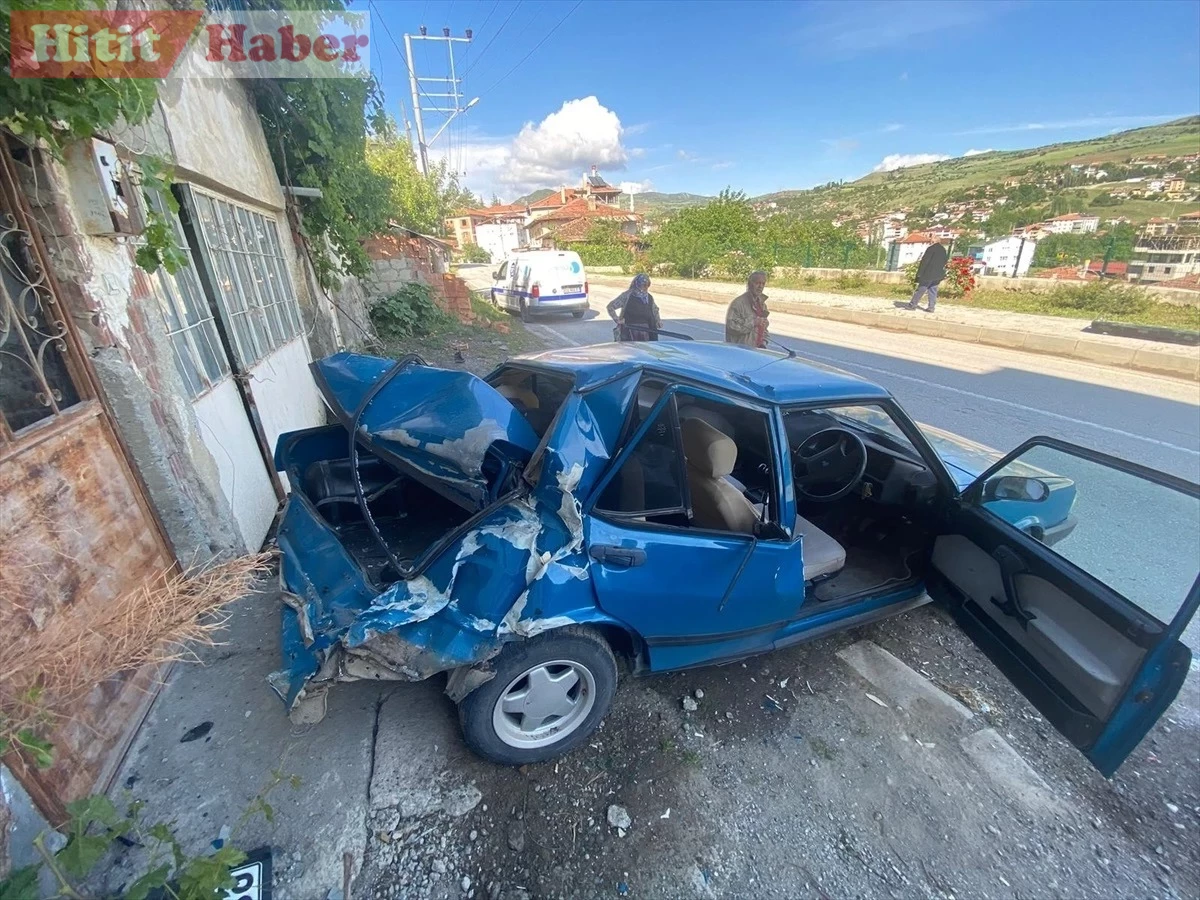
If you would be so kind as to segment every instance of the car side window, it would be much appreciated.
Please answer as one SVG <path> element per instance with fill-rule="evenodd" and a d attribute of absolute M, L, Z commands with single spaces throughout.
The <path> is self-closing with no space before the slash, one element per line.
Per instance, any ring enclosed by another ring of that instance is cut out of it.
<path fill-rule="evenodd" d="M 971 496 L 972 502 L 1000 521 L 1039 540 L 1059 556 L 1100 581 L 1164 624 L 1172 622 L 1197 577 L 1200 538 L 1200 500 L 1194 495 L 1133 472 L 1053 446 L 1033 444 L 988 478 Z"/>
<path fill-rule="evenodd" d="M 686 512 L 682 455 L 679 448 L 675 404 L 673 396 L 660 409 L 632 452 L 627 456 L 606 486 L 596 504 L 598 510 L 622 516 L 686 522 Z"/>
<path fill-rule="evenodd" d="M 505 261 L 500 268 L 497 274 L 497 280 L 504 280 L 507 276 L 509 266 L 509 262 Z"/>
<path fill-rule="evenodd" d="M 652 424 L 601 494 L 596 509 L 660 524 L 746 534 L 756 534 L 762 522 L 775 521 L 777 513 L 775 474 L 768 415 L 761 411 L 703 397 L 679 390 L 656 416 Z"/>

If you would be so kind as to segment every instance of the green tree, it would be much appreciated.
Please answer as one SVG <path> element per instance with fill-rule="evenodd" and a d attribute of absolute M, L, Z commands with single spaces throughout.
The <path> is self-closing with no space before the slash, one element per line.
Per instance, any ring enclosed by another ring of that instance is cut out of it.
<path fill-rule="evenodd" d="M 633 253 L 628 243 L 621 239 L 619 224 L 612 220 L 599 220 L 590 227 L 584 241 L 569 243 L 569 248 L 577 252 L 585 266 L 628 266 L 633 260 Z"/>
<path fill-rule="evenodd" d="M 366 146 L 366 163 L 382 188 L 387 217 L 393 222 L 422 233 L 439 234 L 443 232 L 445 218 L 454 210 L 475 205 L 477 201 L 473 194 L 461 188 L 454 173 L 450 172 L 446 159 L 433 163 L 428 175 L 421 175 L 412 148 L 408 141 L 393 134 L 371 137 Z"/>
<path fill-rule="evenodd" d="M 492 262 L 491 254 L 477 244 L 473 243 L 468 243 L 461 248 L 460 255 L 463 262 L 470 263 L 488 263 Z"/>

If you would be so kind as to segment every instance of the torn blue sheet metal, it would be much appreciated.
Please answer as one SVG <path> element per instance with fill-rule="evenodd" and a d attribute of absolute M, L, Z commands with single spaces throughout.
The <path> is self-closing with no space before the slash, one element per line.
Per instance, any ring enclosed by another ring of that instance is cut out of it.
<path fill-rule="evenodd" d="M 427 486 L 466 509 L 476 512 L 493 501 L 509 467 L 525 464 L 538 445 L 538 435 L 511 403 L 483 380 L 467 372 L 443 370 L 410 362 L 393 374 L 394 361 L 344 351 L 312 364 L 314 377 L 331 410 L 347 428 L 358 414 L 359 439 L 381 458 L 400 465 Z M 360 412 L 363 403 L 382 379 L 388 379 Z"/>
<path fill-rule="evenodd" d="M 426 483 L 435 479 L 455 485 L 453 500 L 477 513 L 415 565 L 412 577 L 373 587 L 309 499 L 296 491 L 289 500 L 278 534 L 285 601 L 282 624 L 283 668 L 269 680 L 299 720 L 314 721 L 324 710 L 324 689 L 333 682 L 363 679 L 421 680 L 439 672 L 485 665 L 505 644 L 561 625 L 587 622 L 623 626 L 597 608 L 584 549 L 580 500 L 601 476 L 616 446 L 641 373 L 634 370 L 569 394 L 537 456 L 537 436 L 508 400 L 475 376 L 413 364 L 394 375 L 362 411 L 359 435 L 370 450 Z M 341 419 L 350 421 L 371 389 L 395 363 L 345 352 L 313 365 L 324 395 Z M 276 462 L 298 486 L 309 463 L 335 452 L 346 431 L 335 426 L 281 436 Z M 488 479 L 497 447 L 503 463 L 529 460 L 513 491 L 488 503 L 495 486 Z"/>

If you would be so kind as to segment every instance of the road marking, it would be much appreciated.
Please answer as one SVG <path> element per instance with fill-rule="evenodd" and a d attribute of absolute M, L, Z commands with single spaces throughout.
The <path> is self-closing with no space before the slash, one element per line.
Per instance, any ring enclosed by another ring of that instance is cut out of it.
<path fill-rule="evenodd" d="M 531 324 L 530 328 L 535 328 L 552 334 L 558 338 L 562 343 L 564 347 L 578 346 L 578 342 L 568 337 L 556 329 L 544 324 Z"/>
<path fill-rule="evenodd" d="M 861 369 L 982 401 L 994 403 L 1025 412 L 1041 415 L 1069 423 L 1089 427 L 1126 438 L 1163 447 L 1194 456 L 1200 457 L 1200 451 L 1098 423 L 1065 415 L 992 396 L 979 393 L 857 362 L 853 362 L 810 352 L 806 349 L 792 347 L 798 355 L 829 363 L 845 369 Z M 698 326 L 691 327 L 716 334 L 724 334 L 717 329 Z M 868 352 L 848 348 L 853 352 Z"/>

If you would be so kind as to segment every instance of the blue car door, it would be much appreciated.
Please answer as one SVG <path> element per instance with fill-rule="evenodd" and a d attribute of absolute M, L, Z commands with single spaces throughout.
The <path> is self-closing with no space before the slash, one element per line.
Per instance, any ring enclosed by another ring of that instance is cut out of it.
<path fill-rule="evenodd" d="M 769 648 L 780 628 L 796 616 L 805 595 L 800 544 L 773 526 L 776 490 L 766 499 L 766 525 L 743 534 L 697 526 L 692 518 L 675 390 L 665 393 L 641 423 L 590 502 L 584 528 L 593 582 L 602 609 L 636 629 L 648 645 L 651 670 L 662 671 L 752 654 Z M 766 410 L 761 413 L 777 474 L 778 437 Z"/>
<path fill-rule="evenodd" d="M 960 627 L 1048 720 L 1107 777 L 1115 771 L 1173 701 L 1188 673 L 1191 653 L 1183 638 L 1196 647 L 1197 636 L 1185 631 L 1200 602 L 1200 485 L 1051 438 L 1033 438 L 978 477 L 947 514 L 947 529 L 934 540 L 929 592 L 948 605 Z M 1017 499 L 1031 507 L 1054 503 L 1054 484 L 1065 479 L 1073 483 L 1075 500 L 1069 516 L 1055 534 L 1032 532 L 1013 521 L 1008 507 Z"/>

